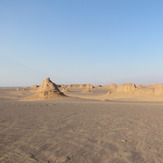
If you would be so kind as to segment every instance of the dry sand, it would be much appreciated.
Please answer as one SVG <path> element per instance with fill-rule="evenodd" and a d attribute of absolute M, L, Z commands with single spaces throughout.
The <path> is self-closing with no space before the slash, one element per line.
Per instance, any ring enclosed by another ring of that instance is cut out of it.
<path fill-rule="evenodd" d="M 28 101 L 19 101 L 21 99 L 31 95 L 30 88 L 0 88 L 0 163 L 62 163 L 66 162 L 79 163 L 163 163 L 163 102 L 136 102 L 138 98 L 142 99 L 140 95 L 130 94 L 123 92 L 112 92 L 108 93 L 108 88 L 95 88 L 90 91 L 92 92 L 84 93 L 82 92 L 83 88 L 68 88 L 71 90 L 66 93 L 67 97 L 60 100 Z M 154 99 L 154 95 L 149 95 L 153 101 L 162 101 L 161 95 L 158 100 Z"/>

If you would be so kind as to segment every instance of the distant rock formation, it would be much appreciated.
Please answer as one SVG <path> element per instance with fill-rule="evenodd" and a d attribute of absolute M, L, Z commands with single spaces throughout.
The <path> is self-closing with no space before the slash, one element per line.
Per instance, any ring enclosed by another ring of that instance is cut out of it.
<path fill-rule="evenodd" d="M 155 89 L 141 85 L 136 85 L 132 83 L 127 84 L 119 85 L 116 90 L 117 91 L 126 92 L 131 94 L 144 95 L 142 94 L 147 95 L 154 95 Z"/>
<path fill-rule="evenodd" d="M 54 99 L 66 96 L 58 89 L 58 88 L 56 84 L 51 81 L 50 78 L 45 78 L 47 79 L 43 80 L 42 84 L 40 86 L 36 87 L 32 87 L 33 92 L 35 92 L 35 94 L 29 97 L 27 97 L 27 99 L 32 100 L 39 100 L 50 99 Z"/>
<path fill-rule="evenodd" d="M 51 78 L 45 78 L 47 79 L 43 80 L 42 85 L 39 86 L 37 90 L 38 91 L 42 92 L 43 91 L 47 91 L 60 92 L 60 91 L 55 83 L 54 83 L 49 79 Z"/>
<path fill-rule="evenodd" d="M 132 83 L 127 83 L 129 84 L 118 85 L 116 90 L 118 91 L 127 92 L 132 92 L 136 90 L 136 85 Z"/>
<path fill-rule="evenodd" d="M 134 92 L 132 93 L 139 95 L 154 95 L 154 89 L 146 88 L 136 88 Z"/>
<path fill-rule="evenodd" d="M 39 87 L 39 85 L 34 85 L 29 88 L 34 89 L 35 89 Z"/>
<path fill-rule="evenodd" d="M 73 84 L 69 85 L 64 85 L 68 88 L 86 88 L 93 89 L 95 87 L 93 85 L 89 84 Z"/>
<path fill-rule="evenodd" d="M 156 88 L 154 92 L 154 94 L 158 96 L 162 96 L 163 94 L 163 88 Z"/>
<path fill-rule="evenodd" d="M 140 85 L 136 85 L 136 87 L 140 89 L 145 88 L 145 86 L 138 84 Z"/>
<path fill-rule="evenodd" d="M 150 88 L 163 88 L 163 84 L 152 84 L 154 85 L 150 85 Z"/>
<path fill-rule="evenodd" d="M 105 88 L 112 89 L 116 89 L 117 88 L 117 84 L 113 83 L 105 86 L 103 87 Z"/>
<path fill-rule="evenodd" d="M 66 87 L 65 87 L 61 89 L 61 92 L 65 93 L 70 92 L 68 88 Z"/>
<path fill-rule="evenodd" d="M 39 85 L 34 85 L 30 87 L 30 92 L 36 92 L 39 87 Z"/>
<path fill-rule="evenodd" d="M 103 86 L 101 85 L 96 85 L 93 87 L 97 88 L 101 88 Z"/>

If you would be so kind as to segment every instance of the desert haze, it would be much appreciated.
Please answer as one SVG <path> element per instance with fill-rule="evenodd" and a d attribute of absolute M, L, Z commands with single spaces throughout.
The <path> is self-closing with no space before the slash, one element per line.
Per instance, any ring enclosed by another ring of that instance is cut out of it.
<path fill-rule="evenodd" d="M 131 83 L 121 85 L 111 84 L 104 86 L 99 85 L 95 86 L 88 84 L 84 84 L 58 85 L 52 82 L 50 78 L 46 78 L 41 85 L 36 85 L 29 87 L 0 87 L 0 163 L 66 163 L 64 162 L 73 163 L 163 163 L 163 84 L 147 85 L 138 85 Z"/>

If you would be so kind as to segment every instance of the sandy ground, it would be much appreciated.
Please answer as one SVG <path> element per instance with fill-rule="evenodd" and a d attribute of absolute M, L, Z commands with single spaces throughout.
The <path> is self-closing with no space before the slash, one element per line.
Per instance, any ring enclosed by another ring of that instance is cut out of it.
<path fill-rule="evenodd" d="M 30 93 L 26 90 L 18 91 L 14 88 L 1 88 L 0 91 L 0 163 L 33 163 L 37 162 L 42 163 L 61 163 L 65 162 L 80 163 L 163 163 L 163 103 L 159 102 L 133 102 L 111 101 L 105 101 L 91 100 L 76 98 L 66 98 L 61 100 L 41 101 L 17 101 L 22 97 L 23 97 Z M 102 90 L 91 96 L 94 97 L 101 96 L 105 90 Z M 76 94 L 86 97 L 90 94 L 81 95 L 77 90 Z M 67 93 L 73 95 L 76 93 Z"/>

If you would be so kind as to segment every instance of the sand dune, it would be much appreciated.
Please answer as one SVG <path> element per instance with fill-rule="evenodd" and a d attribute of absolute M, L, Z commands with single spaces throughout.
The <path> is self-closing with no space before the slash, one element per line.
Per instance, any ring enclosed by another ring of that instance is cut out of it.
<path fill-rule="evenodd" d="M 92 92 L 91 91 L 91 89 L 87 88 L 86 88 L 81 91 L 84 93 Z"/>

